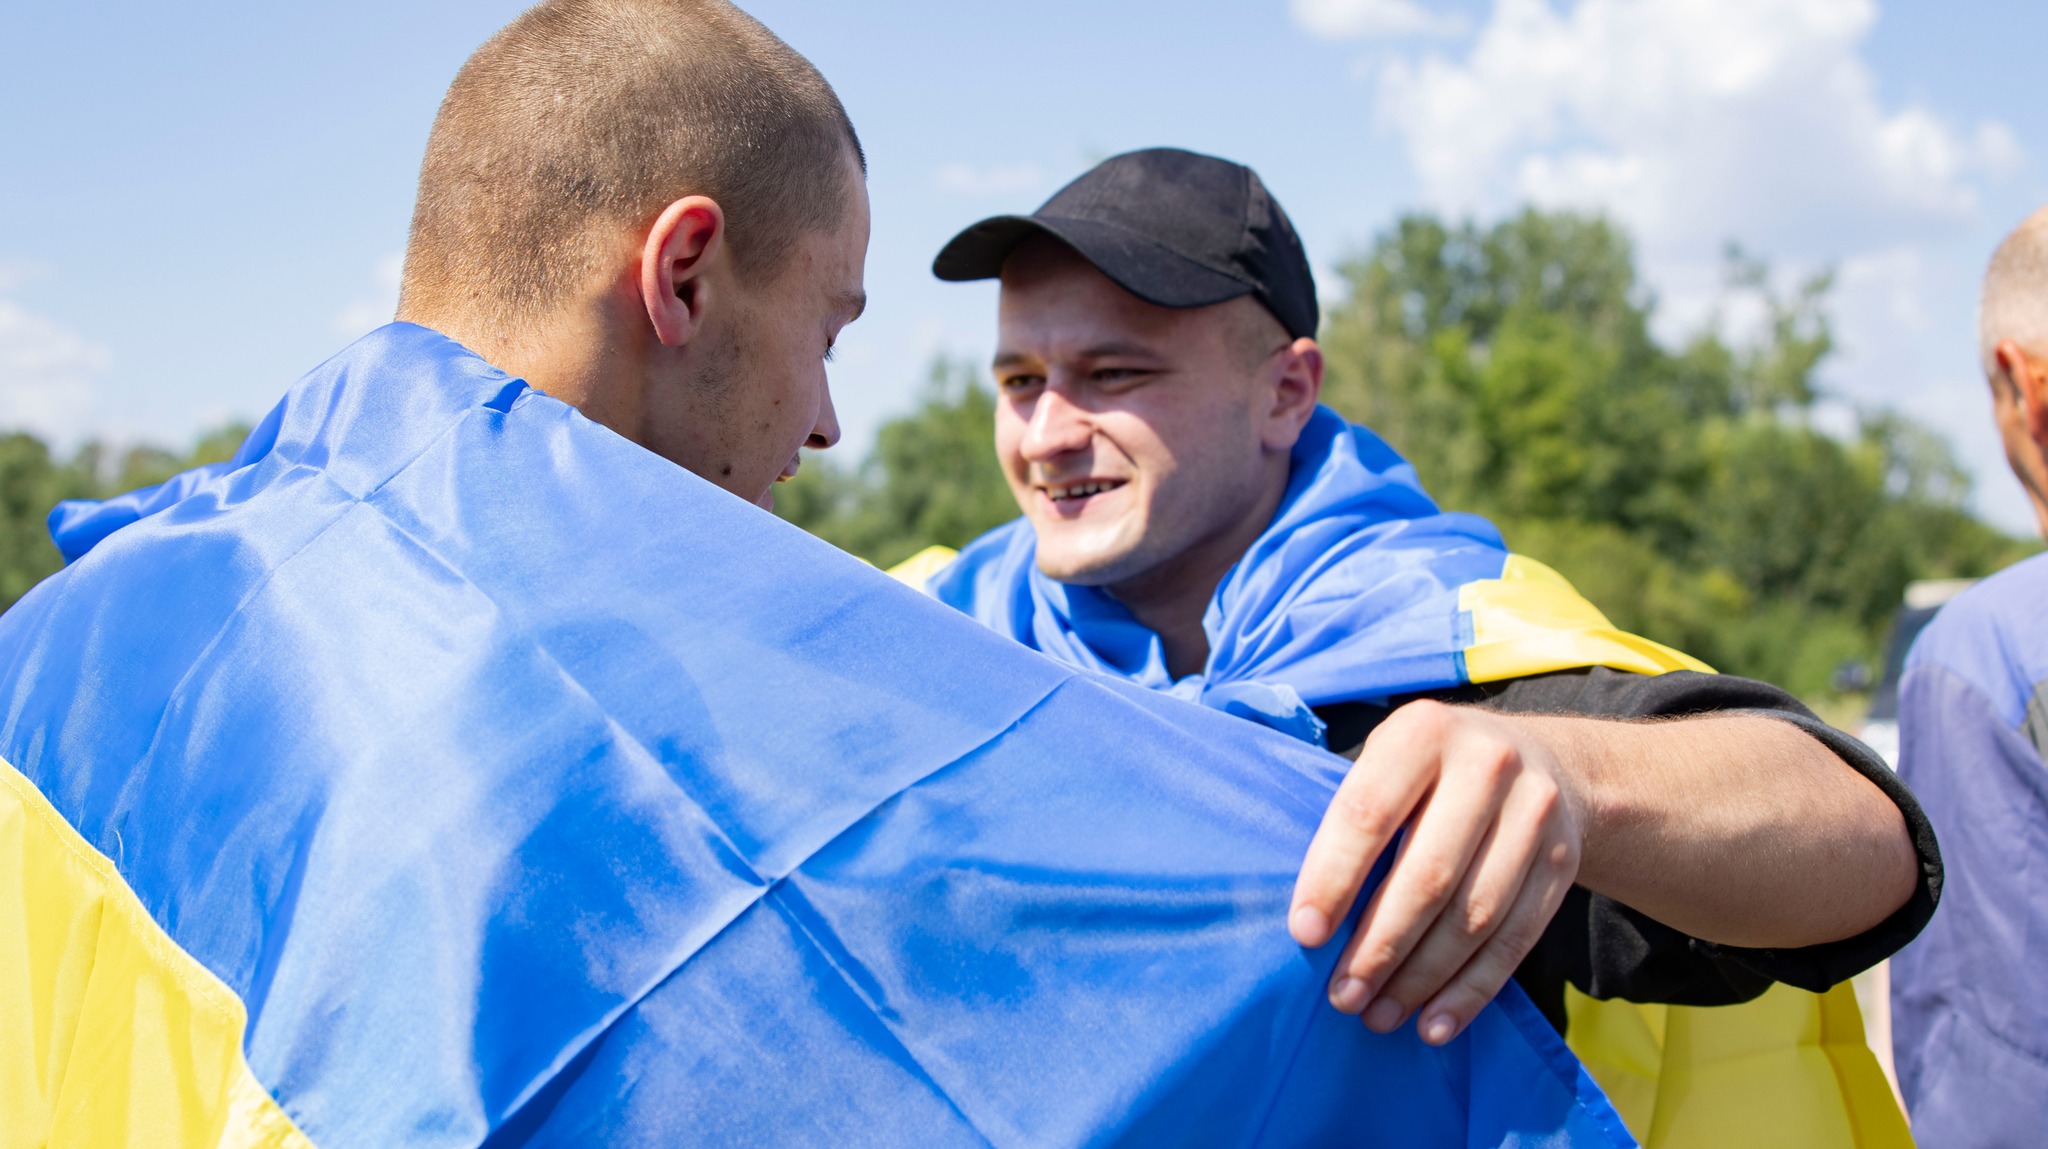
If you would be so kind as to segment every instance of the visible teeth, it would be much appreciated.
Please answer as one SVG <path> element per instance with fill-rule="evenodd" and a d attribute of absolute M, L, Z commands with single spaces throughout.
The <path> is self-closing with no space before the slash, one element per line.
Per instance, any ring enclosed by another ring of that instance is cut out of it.
<path fill-rule="evenodd" d="M 1046 492 L 1054 502 L 1087 497 L 1113 489 L 1115 484 L 1100 482 L 1088 482 L 1060 487 L 1049 487 Z"/>

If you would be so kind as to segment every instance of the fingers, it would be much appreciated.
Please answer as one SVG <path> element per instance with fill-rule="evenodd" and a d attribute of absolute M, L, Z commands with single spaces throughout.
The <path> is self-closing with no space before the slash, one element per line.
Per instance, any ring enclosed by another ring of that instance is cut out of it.
<path fill-rule="evenodd" d="M 1390 1032 L 1404 1022 L 1413 1006 L 1431 999 L 1453 979 L 1495 934 L 1521 893 L 1530 860 L 1540 845 L 1534 833 L 1503 832 L 1498 824 L 1479 849 L 1463 883 L 1414 948 L 1413 952 L 1392 971 L 1363 1014 L 1367 1026 L 1381 1032 Z"/>
<path fill-rule="evenodd" d="M 1565 842 L 1557 842 L 1544 854 L 1499 929 L 1449 985 L 1430 1000 L 1420 1013 L 1418 1029 L 1425 1042 L 1442 1046 L 1455 1038 L 1499 992 L 1541 937 L 1569 889 L 1577 866 Z"/>
<path fill-rule="evenodd" d="M 1427 1002 L 1417 1021 L 1423 1039 L 1437 1045 L 1453 1039 L 1500 989 L 1538 941 L 1576 876 L 1576 847 L 1562 815 L 1557 792 L 1546 776 L 1521 777 L 1503 806 L 1498 824 L 1478 852 L 1466 881 L 1406 961 L 1389 978 L 1385 989 L 1365 1012 L 1368 1026 L 1385 1033 L 1398 1027 L 1417 1003 Z"/>
<path fill-rule="evenodd" d="M 1332 1005 L 1345 1012 L 1358 1012 L 1380 993 L 1466 883 L 1475 854 L 1492 829 L 1508 791 L 1517 757 L 1510 746 L 1473 747 L 1468 761 L 1460 763 L 1457 785 L 1447 778 L 1431 793 L 1400 853 L 1339 962 L 1330 995 Z M 1391 1007 L 1396 1010 L 1389 1030 L 1405 1016 L 1405 1010 L 1383 1004 L 1369 1020 L 1380 1021 Z"/>
<path fill-rule="evenodd" d="M 1577 808 L 1570 804 L 1555 748 L 1527 724 L 1433 703 L 1413 703 L 1396 712 L 1375 733 L 1323 818 L 1297 881 L 1289 925 L 1302 945 L 1322 945 L 1346 915 L 1386 844 L 1407 826 L 1405 840 L 1336 965 L 1328 991 L 1332 1005 L 1390 1033 L 1423 1003 L 1418 1029 L 1432 1045 L 1452 1041 L 1496 994 L 1539 940 L 1577 875 L 1580 844 Z"/>
<path fill-rule="evenodd" d="M 1325 944 L 1346 916 L 1372 867 L 1435 780 L 1439 755 L 1416 743 L 1426 741 L 1433 732 L 1424 724 L 1396 721 L 1412 707 L 1398 712 L 1375 732 L 1359 760 L 1340 785 L 1309 846 L 1295 887 L 1289 917 L 1290 930 L 1298 944 L 1312 948 Z"/>

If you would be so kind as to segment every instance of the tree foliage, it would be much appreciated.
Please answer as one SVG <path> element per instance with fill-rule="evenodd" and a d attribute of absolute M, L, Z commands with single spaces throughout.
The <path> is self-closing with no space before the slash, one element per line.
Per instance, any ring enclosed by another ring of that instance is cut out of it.
<path fill-rule="evenodd" d="M 62 567 L 62 558 L 49 537 L 46 522 L 52 508 L 64 499 L 99 498 L 159 483 L 187 468 L 229 458 L 249 432 L 247 426 L 233 425 L 203 435 L 191 449 L 182 453 L 147 445 L 116 452 L 98 443 L 88 443 L 67 459 L 56 456 L 42 440 L 22 432 L 0 434 L 0 609 L 6 609 L 42 579 Z"/>
<path fill-rule="evenodd" d="M 1842 438 L 1815 427 L 1816 406 L 1826 397 L 1815 373 L 1834 347 L 1826 307 L 1830 276 L 1814 276 L 1781 295 L 1763 262 L 1730 247 L 1723 310 L 1679 349 L 1666 349 L 1651 334 L 1652 301 L 1637 281 L 1627 238 L 1600 218 L 1529 211 L 1488 229 L 1408 216 L 1344 270 L 1351 296 L 1329 316 L 1322 335 L 1330 366 L 1325 398 L 1349 417 L 1372 426 L 1409 457 L 1441 504 L 1494 518 L 1515 548 L 1556 566 L 1621 626 L 1685 649 L 1723 669 L 1776 681 L 1810 697 L 1825 692 L 1834 665 L 1872 652 L 1910 579 L 1985 574 L 2025 553 L 2026 547 L 1975 519 L 1963 508 L 1969 484 L 1943 440 L 1894 412 L 1861 412 L 1854 434 Z M 1728 333 L 1730 311 L 1753 317 L 1741 338 Z"/>
<path fill-rule="evenodd" d="M 1325 398 L 1350 418 L 1373 427 L 1408 456 L 1444 507 L 1486 514 L 1516 548 L 1559 569 L 1620 626 L 1689 651 L 1722 669 L 1775 681 L 1809 698 L 1821 697 L 1841 660 L 1872 655 L 1910 579 L 1987 574 L 2032 550 L 1967 513 L 1968 481 L 1943 439 L 1894 412 L 1861 411 L 1850 434 L 1827 434 L 1815 421 L 1827 397 L 1816 373 L 1833 349 L 1826 274 L 1780 291 L 1765 262 L 1731 246 L 1723 308 L 1693 337 L 1668 347 L 1652 334 L 1653 301 L 1638 279 L 1628 238 L 1601 218 L 1531 211 L 1489 227 L 1407 216 L 1343 269 L 1349 298 L 1331 309 L 1321 335 L 1329 366 Z M 778 514 L 884 567 L 935 543 L 958 547 L 1017 513 L 991 447 L 994 396 L 970 364 L 935 362 L 917 408 L 883 427 L 872 453 L 855 467 L 814 456 L 777 494 Z M 63 460 L 30 435 L 0 435 L 0 606 L 61 565 L 42 524 L 55 501 L 131 489 L 231 453 L 244 431 L 229 427 L 182 453 L 144 447 L 116 454 L 94 444 Z"/>

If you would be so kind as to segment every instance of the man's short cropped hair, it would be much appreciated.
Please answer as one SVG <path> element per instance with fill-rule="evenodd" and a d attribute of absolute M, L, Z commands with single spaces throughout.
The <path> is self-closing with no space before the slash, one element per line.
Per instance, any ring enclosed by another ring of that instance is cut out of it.
<path fill-rule="evenodd" d="M 2034 356 L 2048 355 L 2048 207 L 2029 215 L 1996 249 L 1985 275 L 1980 302 L 1979 321 L 1980 351 L 1985 372 L 1992 376 L 1999 370 L 1995 352 L 1999 343 L 2009 339 Z"/>
<path fill-rule="evenodd" d="M 400 313 L 419 316 L 457 314 L 506 334 L 545 314 L 591 274 L 626 229 L 648 226 L 666 205 L 688 194 L 708 195 L 724 209 L 732 258 L 746 275 L 775 270 L 802 232 L 835 226 L 849 206 L 849 158 L 866 171 L 857 135 L 834 91 L 809 62 L 748 15 L 723 0 L 549 0 L 526 11 L 479 48 L 461 68 L 442 103 L 426 149 L 404 267 Z"/>

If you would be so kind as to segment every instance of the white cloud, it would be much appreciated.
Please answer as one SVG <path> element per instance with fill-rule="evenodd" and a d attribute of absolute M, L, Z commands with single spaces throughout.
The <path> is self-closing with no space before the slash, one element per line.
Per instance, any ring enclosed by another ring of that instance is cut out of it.
<path fill-rule="evenodd" d="M 33 312 L 13 300 L 0 297 L 0 430 L 26 429 L 61 442 L 74 441 L 90 433 L 96 404 L 95 379 L 111 365 L 110 351 L 61 324 Z M 0 292 L 14 288 L 26 275 L 18 269 L 0 268 Z"/>
<path fill-rule="evenodd" d="M 2024 152 L 2015 134 L 2008 126 L 1994 121 L 1981 124 L 1976 134 L 1975 149 L 1978 159 L 1987 173 L 1997 176 L 2008 175 L 2018 170 L 2024 162 Z"/>
<path fill-rule="evenodd" d="M 944 164 L 934 172 L 934 182 L 942 191 L 967 196 L 987 196 L 1032 191 L 1045 183 L 1045 172 L 1038 165 L 1029 163 L 1004 166 L 979 166 L 963 162 Z"/>
<path fill-rule="evenodd" d="M 1494 217 L 1523 203 L 1603 211 L 1625 225 L 1638 242 L 1641 268 L 1660 298 L 1660 333 L 1681 335 L 1708 317 L 1720 288 L 1722 244 L 1731 239 L 1776 263 L 1784 282 L 1824 265 L 1839 268 L 1833 309 L 1839 352 L 1824 370 L 1826 380 L 1850 403 L 1894 405 L 1944 430 L 1978 475 L 1980 509 L 2011 525 L 2005 478 L 1989 436 L 1980 384 L 1969 372 L 1973 344 L 1967 317 L 1982 256 L 1958 254 L 1957 242 L 1983 226 L 1981 196 L 2028 159 L 2010 127 L 1995 121 L 1959 125 L 1918 101 L 1884 99 L 1863 47 L 1877 17 L 1876 0 L 1499 0 L 1469 45 L 1398 55 L 1378 71 L 1376 117 L 1404 146 L 1426 204 L 1443 212 Z"/>
<path fill-rule="evenodd" d="M 1468 24 L 1460 15 L 1433 13 L 1414 0 L 1291 0 L 1290 10 L 1296 24 L 1312 35 L 1326 39 L 1392 38 L 1412 36 L 1455 36 L 1470 30 Z"/>
<path fill-rule="evenodd" d="M 1383 72 L 1379 88 L 1381 120 L 1403 140 L 1428 199 L 1445 209 L 1491 213 L 1521 201 L 1604 209 L 1627 223 L 1656 258 L 1710 253 L 1731 235 L 1764 251 L 1849 254 L 1879 235 L 1888 243 L 1947 229 L 1972 217 L 1978 204 L 1974 180 L 2016 165 L 2020 151 L 2009 128 L 1989 122 L 1966 134 L 1916 104 L 1887 111 L 1859 49 L 1877 13 L 1871 0 L 1581 0 L 1566 13 L 1544 0 L 1500 0 L 1463 61 L 1436 55 L 1396 62 Z"/>
<path fill-rule="evenodd" d="M 338 334 L 353 339 L 392 321 L 397 308 L 403 263 L 403 252 L 393 252 L 377 258 L 371 270 L 371 288 L 350 301 L 333 317 L 332 326 Z"/>

